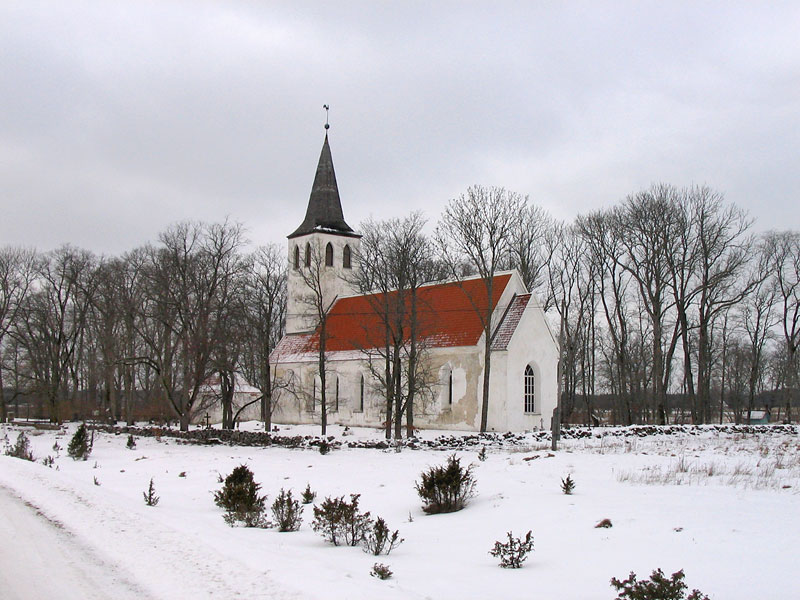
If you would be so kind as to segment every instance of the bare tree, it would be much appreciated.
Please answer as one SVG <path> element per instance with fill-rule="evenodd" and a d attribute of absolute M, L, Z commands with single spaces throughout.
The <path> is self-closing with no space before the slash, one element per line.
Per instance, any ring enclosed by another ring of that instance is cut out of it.
<path fill-rule="evenodd" d="M 246 325 L 243 337 L 245 344 L 241 363 L 243 372 L 249 381 L 260 390 L 261 416 L 267 432 L 271 429 L 271 420 L 276 404 L 276 389 L 284 384 L 275 378 L 270 360 L 270 355 L 282 336 L 285 321 L 286 301 L 287 263 L 283 252 L 277 245 L 269 245 L 257 249 L 247 261 L 248 269 L 244 288 Z"/>
<path fill-rule="evenodd" d="M 4 344 L 6 336 L 16 321 L 36 275 L 38 259 L 35 250 L 11 247 L 0 248 L 0 358 L 5 350 Z M 2 364 L 0 362 L 0 422 L 5 422 L 7 417 Z"/>
<path fill-rule="evenodd" d="M 144 307 L 151 303 L 147 298 L 147 288 L 143 274 L 146 270 L 149 252 L 147 248 L 137 248 L 123 255 L 120 260 L 120 268 L 117 279 L 116 300 L 121 318 L 121 323 L 118 346 L 122 383 L 122 393 L 124 400 L 124 417 L 128 425 L 132 425 L 134 421 L 134 406 L 137 390 L 137 369 L 141 364 L 136 358 L 146 353 L 142 346 L 143 341 L 139 331 L 153 331 L 153 326 L 147 327 L 143 322 L 146 317 Z M 151 378 L 146 376 L 151 366 L 145 362 L 144 366 L 145 376 L 140 379 L 141 386 L 147 393 L 153 387 Z"/>
<path fill-rule="evenodd" d="M 763 360 L 765 346 L 773 328 L 777 323 L 775 308 L 777 294 L 776 283 L 771 264 L 768 248 L 762 238 L 756 258 L 749 266 L 749 272 L 743 277 L 753 285 L 749 293 L 743 297 L 737 308 L 739 323 L 746 337 L 746 343 L 741 344 L 747 349 L 748 367 L 747 388 L 747 423 L 749 423 L 754 406 L 757 386 L 763 375 Z"/>
<path fill-rule="evenodd" d="M 691 405 L 692 420 L 697 423 L 700 418 L 700 411 L 697 405 L 693 361 L 696 343 L 695 300 L 701 288 L 697 283 L 697 273 L 700 249 L 702 245 L 698 243 L 698 232 L 694 222 L 687 190 L 676 190 L 674 196 L 674 214 L 675 226 L 673 232 L 675 243 L 671 252 L 667 254 L 677 329 L 681 340 L 683 355 L 683 376 L 685 393 Z"/>
<path fill-rule="evenodd" d="M 689 195 L 693 226 L 696 230 L 697 260 L 698 368 L 698 391 L 701 422 L 711 421 L 711 353 L 710 330 L 718 316 L 740 302 L 748 293 L 755 283 L 741 281 L 740 276 L 747 263 L 748 253 L 752 240 L 746 233 L 751 223 L 744 212 L 734 206 L 724 206 L 722 195 L 706 187 L 699 187 L 691 189 Z"/>
<path fill-rule="evenodd" d="M 102 404 L 106 416 L 112 420 L 121 418 L 121 407 L 120 388 L 118 384 L 119 376 L 123 367 L 121 342 L 124 342 L 124 305 L 121 301 L 125 264 L 120 259 L 102 260 L 97 267 L 97 288 L 91 299 L 89 319 L 90 331 L 99 360 L 96 367 L 100 372 L 99 376 L 102 382 L 103 395 Z"/>
<path fill-rule="evenodd" d="M 213 371 L 212 359 L 215 351 L 229 333 L 227 316 L 236 290 L 235 283 L 242 267 L 239 252 L 242 242 L 242 226 L 226 222 L 221 224 L 181 223 L 161 234 L 161 247 L 150 249 L 143 275 L 146 281 L 146 301 L 143 307 L 144 313 L 138 327 L 138 333 L 144 343 L 146 354 L 136 360 L 150 366 L 156 373 L 168 403 L 179 420 L 181 430 L 186 431 L 201 397 L 201 388 Z"/>
<path fill-rule="evenodd" d="M 791 231 L 773 232 L 768 235 L 766 242 L 771 264 L 776 280 L 778 289 L 779 319 L 784 339 L 786 367 L 784 386 L 786 393 L 786 420 L 791 421 L 793 396 L 798 385 L 798 370 L 797 351 L 800 344 L 800 233 Z"/>
<path fill-rule="evenodd" d="M 558 315 L 561 324 L 559 337 L 562 393 L 559 399 L 559 418 L 563 423 L 568 420 L 575 408 L 579 381 L 586 388 L 586 373 L 583 367 L 584 360 L 583 353 L 589 336 L 595 308 L 593 262 L 585 260 L 588 253 L 587 240 L 572 226 L 562 225 L 552 229 L 547 236 L 548 255 L 550 259 L 547 265 L 548 293 L 551 305 Z"/>
<path fill-rule="evenodd" d="M 362 350 L 367 354 L 373 374 L 380 383 L 386 403 L 386 438 L 390 438 L 393 430 L 396 439 L 402 436 L 402 418 L 405 413 L 407 436 L 413 435 L 415 404 L 422 390 L 426 388 L 429 371 L 424 363 L 425 347 L 422 340 L 427 323 L 434 318 L 419 296 L 420 285 L 441 274 L 440 266 L 430 259 L 432 252 L 431 244 L 422 232 L 426 220 L 416 211 L 405 218 L 377 222 L 370 220 L 361 225 L 362 236 L 359 254 L 359 269 L 354 273 L 355 287 L 364 293 L 381 324 L 382 332 L 371 332 L 375 342 Z M 373 368 L 373 360 L 381 362 L 381 368 Z"/>
<path fill-rule="evenodd" d="M 87 316 L 96 285 L 94 258 L 91 253 L 68 246 L 64 246 L 47 254 L 38 264 L 37 290 L 27 296 L 23 309 L 18 315 L 15 325 L 15 334 L 24 348 L 30 377 L 34 385 L 47 399 L 51 420 L 56 423 L 61 421 L 60 400 L 68 397 L 70 391 L 77 392 L 78 351 L 87 322 Z"/>
<path fill-rule="evenodd" d="M 630 347 L 632 318 L 629 285 L 632 279 L 629 273 L 622 265 L 625 251 L 621 243 L 618 231 L 618 221 L 612 212 L 597 212 L 578 218 L 577 226 L 582 235 L 586 238 L 589 258 L 593 264 L 594 282 L 597 286 L 598 299 L 605 319 L 609 366 L 607 373 L 610 393 L 618 400 L 615 421 L 629 425 L 634 422 L 634 411 L 632 401 L 632 392 L 631 352 Z"/>
<path fill-rule="evenodd" d="M 494 293 L 494 279 L 496 272 L 502 268 L 504 258 L 509 255 L 509 246 L 514 226 L 522 211 L 526 210 L 526 198 L 502 188 L 472 186 L 461 196 L 449 202 L 441 218 L 436 234 L 436 238 L 452 274 L 459 282 L 462 278 L 464 259 L 478 275 L 483 283 L 484 296 L 469 299 L 482 325 L 484 342 L 483 386 L 481 408 L 480 431 L 485 432 L 487 428 L 490 388 L 491 358 L 491 342 Z"/>
<path fill-rule="evenodd" d="M 545 313 L 551 308 L 552 294 L 543 293 L 548 283 L 547 268 L 551 260 L 555 245 L 547 243 L 547 239 L 558 226 L 554 219 L 543 209 L 538 205 L 527 204 L 515 220 L 510 231 L 509 248 L 509 261 L 508 268 L 514 268 L 518 270 L 528 291 L 537 293 L 542 299 Z"/>
<path fill-rule="evenodd" d="M 670 332 L 666 320 L 674 301 L 670 292 L 671 281 L 668 258 L 674 250 L 677 226 L 681 223 L 676 210 L 677 190 L 672 186 L 657 184 L 649 189 L 627 197 L 621 208 L 616 212 L 621 244 L 625 252 L 621 265 L 631 275 L 637 286 L 641 303 L 648 317 L 651 331 L 653 404 L 654 419 L 661 424 L 666 423 L 667 401 L 666 391 L 671 372 L 671 361 L 677 340 L 677 328 Z"/>

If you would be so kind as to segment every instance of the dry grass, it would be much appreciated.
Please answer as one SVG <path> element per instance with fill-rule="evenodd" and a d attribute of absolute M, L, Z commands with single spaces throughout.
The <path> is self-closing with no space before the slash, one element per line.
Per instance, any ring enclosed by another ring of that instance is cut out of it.
<path fill-rule="evenodd" d="M 635 444 L 622 445 L 617 451 L 633 454 L 660 455 L 668 460 L 660 463 L 646 465 L 636 469 L 618 470 L 615 478 L 621 482 L 648 485 L 720 485 L 756 489 L 784 489 L 794 493 L 800 493 L 800 445 L 777 436 L 746 436 L 737 434 L 730 436 L 710 436 L 700 439 L 667 440 L 647 439 L 636 440 Z M 594 450 L 598 452 L 607 453 L 616 445 L 606 443 Z"/>

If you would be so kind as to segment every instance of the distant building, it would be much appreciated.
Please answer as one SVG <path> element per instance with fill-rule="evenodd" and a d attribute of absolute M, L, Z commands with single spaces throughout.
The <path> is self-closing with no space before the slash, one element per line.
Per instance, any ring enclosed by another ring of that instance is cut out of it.
<path fill-rule="evenodd" d="M 206 414 L 210 423 L 222 423 L 222 391 L 219 374 L 214 374 L 205 381 L 201 387 L 199 393 L 198 409 L 194 413 L 192 422 L 196 424 L 202 424 L 206 422 Z M 259 389 L 249 384 L 241 373 L 235 373 L 233 379 L 233 387 L 234 391 L 232 401 L 234 417 L 241 407 L 242 410 L 237 421 L 259 420 L 261 416 L 261 405 L 259 401 L 262 395 Z"/>
<path fill-rule="evenodd" d="M 419 290 L 420 336 L 423 340 L 429 384 L 415 409 L 415 427 L 477 431 L 480 425 L 484 355 L 483 328 L 474 306 L 492 307 L 491 371 L 488 430 L 517 431 L 549 427 L 557 396 L 557 344 L 536 296 L 527 291 L 518 273 L 511 271 L 495 275 L 493 298 L 488 298 L 482 281 L 478 278 L 426 285 Z M 384 298 L 379 294 L 356 295 L 352 283 L 360 237 L 344 220 L 329 143 L 326 134 L 303 223 L 288 237 L 289 263 L 286 334 L 271 356 L 277 377 L 289 386 L 278 391 L 279 403 L 272 420 L 279 423 L 318 423 L 320 419 L 318 350 L 320 338 L 316 315 L 305 300 L 309 291 L 304 270 L 310 269 L 314 251 L 324 252 L 323 293 L 327 314 L 326 371 L 329 424 L 380 426 L 385 420 L 385 401 L 375 374 L 376 349 L 384 343 L 381 320 L 376 308 Z"/>

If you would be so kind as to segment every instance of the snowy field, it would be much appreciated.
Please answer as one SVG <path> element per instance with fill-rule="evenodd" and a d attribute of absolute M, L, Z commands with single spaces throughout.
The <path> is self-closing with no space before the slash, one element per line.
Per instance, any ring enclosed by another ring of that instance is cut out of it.
<path fill-rule="evenodd" d="M 425 515 L 413 485 L 423 469 L 445 462 L 448 453 L 434 450 L 394 450 L 341 449 L 322 456 L 317 450 L 188 445 L 169 438 L 138 438 L 135 450 L 126 449 L 127 435 L 96 434 L 93 452 L 87 461 L 74 461 L 65 454 L 74 425 L 57 432 L 26 429 L 37 463 L 0 456 L 0 598 L 47 598 L 41 580 L 57 585 L 65 598 L 200 599 L 204 598 L 337 599 L 614 599 L 610 577 L 624 578 L 632 570 L 645 579 L 656 567 L 670 573 L 684 568 L 687 582 L 716 600 L 800 598 L 795 554 L 800 532 L 800 440 L 792 435 L 704 434 L 567 440 L 553 457 L 542 442 L 489 452 L 486 462 L 479 462 L 475 451 L 458 452 L 463 464 L 475 464 L 477 493 L 464 510 L 453 514 Z M 320 501 L 326 497 L 361 493 L 361 508 L 385 519 L 406 541 L 388 556 L 374 557 L 357 548 L 330 546 L 311 529 L 312 508 L 306 505 L 303 526 L 295 533 L 228 527 L 212 498 L 219 479 L 240 464 L 248 464 L 271 502 L 282 487 L 299 494 L 309 483 Z M 487 551 L 510 530 L 519 537 L 532 529 L 535 549 L 521 570 L 502 569 Z M 369 576 L 375 561 L 389 565 L 395 575 L 385 582 Z M 146 507 L 142 495 L 152 477 L 161 500 L 156 507 Z M 281 427 L 281 435 L 315 434 L 318 427 Z M 559 482 L 569 473 L 576 483 L 574 495 L 563 495 Z M 0 433 L 14 443 L 20 428 L 2 425 Z M 379 438 L 375 430 L 354 430 L 356 437 Z M 594 528 L 604 518 L 612 520 L 613 528 Z M 47 456 L 55 457 L 51 468 L 40 463 Z M 332 426 L 330 433 L 340 438 L 341 430 Z"/>

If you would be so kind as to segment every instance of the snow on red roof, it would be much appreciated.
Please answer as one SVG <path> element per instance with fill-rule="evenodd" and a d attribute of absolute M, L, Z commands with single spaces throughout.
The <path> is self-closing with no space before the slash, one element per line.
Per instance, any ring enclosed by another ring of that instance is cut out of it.
<path fill-rule="evenodd" d="M 487 293 L 483 282 L 479 277 L 463 281 L 424 286 L 419 289 L 417 305 L 419 338 L 424 340 L 428 347 L 454 347 L 475 345 L 484 331 L 476 307 L 483 310 L 487 309 Z M 385 334 L 384 315 L 400 308 L 398 292 L 391 292 L 339 298 L 329 311 L 327 325 L 328 337 L 326 346 L 329 351 L 359 351 L 383 346 Z M 319 330 L 312 334 L 286 335 L 275 349 L 276 357 L 316 352 L 319 344 Z M 495 276 L 491 306 L 495 308 L 511 277 L 508 273 Z M 408 339 L 408 317 L 404 321 L 403 339 Z M 407 297 L 402 308 L 407 315 L 410 311 L 410 302 Z"/>
<path fill-rule="evenodd" d="M 524 294 L 515 296 L 508 308 L 502 322 L 497 329 L 492 340 L 491 350 L 503 350 L 507 349 L 509 343 L 518 325 L 531 297 L 531 294 Z"/>

